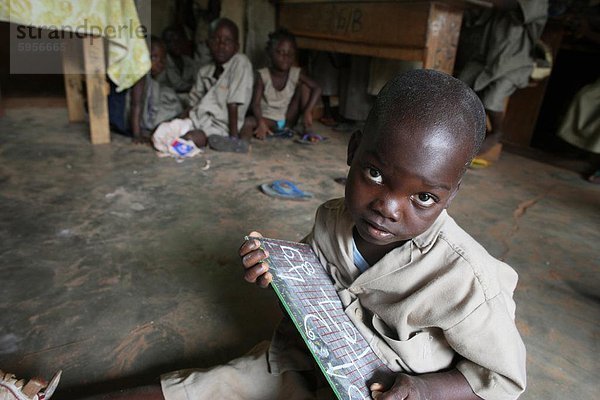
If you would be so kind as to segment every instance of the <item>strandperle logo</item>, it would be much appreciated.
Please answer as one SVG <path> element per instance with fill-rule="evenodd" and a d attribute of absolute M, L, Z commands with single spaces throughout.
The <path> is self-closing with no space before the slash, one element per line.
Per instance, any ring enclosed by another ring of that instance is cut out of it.
<path fill-rule="evenodd" d="M 143 25 L 138 25 L 132 29 L 134 25 L 133 20 L 130 19 L 127 24 L 114 25 L 110 24 L 103 26 L 90 24 L 86 18 L 82 23 L 76 26 L 64 25 L 42 25 L 38 26 L 24 25 L 16 25 L 16 39 L 61 39 L 83 38 L 97 36 L 102 36 L 108 39 L 127 38 L 136 38 L 143 39 L 147 38 L 148 34 L 147 28 Z"/>
<path fill-rule="evenodd" d="M 10 22 L 9 34 L 10 40 L 10 74 L 62 74 L 67 62 L 69 73 L 85 73 L 82 62 L 84 55 L 83 49 L 89 50 L 88 46 L 104 45 L 104 64 L 117 76 L 138 75 L 138 65 L 145 65 L 148 61 L 148 43 L 150 36 L 151 4 L 148 0 L 0 0 L 0 18 Z"/>

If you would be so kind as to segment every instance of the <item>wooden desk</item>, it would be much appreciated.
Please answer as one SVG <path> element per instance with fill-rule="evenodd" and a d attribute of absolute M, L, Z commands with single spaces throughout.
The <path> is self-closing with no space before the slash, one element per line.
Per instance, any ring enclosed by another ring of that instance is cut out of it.
<path fill-rule="evenodd" d="M 104 50 L 104 38 L 94 36 L 93 40 L 85 39 L 64 41 L 65 49 L 63 56 L 63 67 L 69 122 L 85 122 L 85 116 L 83 89 L 84 81 L 86 85 L 87 100 L 89 119 L 90 137 L 92 144 L 104 144 L 110 142 L 110 133 L 107 96 L 108 90 L 106 79 L 106 74 Z"/>
<path fill-rule="evenodd" d="M 424 68 L 440 70 L 451 74 L 453 70 L 465 3 L 475 3 L 479 5 L 489 5 L 483 1 L 450 1 L 446 0 L 434 1 L 419 0 L 411 1 L 342 1 L 316 2 L 297 0 L 280 0 L 278 12 L 278 25 L 290 30 L 297 38 L 297 43 L 300 48 L 410 61 L 422 61 Z"/>
<path fill-rule="evenodd" d="M 66 33 L 63 37 L 65 48 L 63 55 L 63 68 L 70 122 L 83 121 L 85 117 L 82 84 L 82 77 L 85 77 L 91 140 L 93 144 L 108 143 L 110 139 L 108 112 L 106 75 L 122 90 L 129 88 L 146 75 L 150 69 L 151 65 L 146 39 L 147 27 L 141 24 L 134 0 L 113 1 L 108 8 L 107 2 L 72 0 L 62 0 L 58 8 L 55 0 L 37 0 L 33 2 L 20 2 L 12 7 L 0 7 L 0 20 L 27 27 L 47 28 L 51 31 Z M 108 44 L 108 63 L 105 62 L 105 39 Z M 70 33 L 76 33 L 76 41 Z"/>

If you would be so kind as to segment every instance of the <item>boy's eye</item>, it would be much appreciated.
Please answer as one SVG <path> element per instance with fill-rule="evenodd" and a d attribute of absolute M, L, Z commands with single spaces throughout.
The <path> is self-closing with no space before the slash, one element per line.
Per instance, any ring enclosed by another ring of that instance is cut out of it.
<path fill-rule="evenodd" d="M 367 169 L 368 177 L 369 179 L 377 183 L 382 183 L 382 176 L 380 171 L 374 168 L 370 167 Z"/>
<path fill-rule="evenodd" d="M 420 206 L 425 207 L 430 207 L 437 203 L 437 199 L 430 194 L 428 193 L 420 193 L 414 196 L 413 195 L 413 200 L 417 202 Z"/>

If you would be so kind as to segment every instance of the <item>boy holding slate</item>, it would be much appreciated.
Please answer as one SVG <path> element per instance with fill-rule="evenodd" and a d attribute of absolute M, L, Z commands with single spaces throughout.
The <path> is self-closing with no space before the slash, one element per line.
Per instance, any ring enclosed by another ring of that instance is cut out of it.
<path fill-rule="evenodd" d="M 318 209 L 313 230 L 306 239 L 332 277 L 346 313 L 373 349 L 397 375 L 391 382 L 372 382 L 372 396 L 381 399 L 516 399 L 525 389 L 525 349 L 514 322 L 515 305 L 511 297 L 517 282 L 517 275 L 509 266 L 493 258 L 471 237 L 458 226 L 445 210 L 456 195 L 463 175 L 472 158 L 476 155 L 485 135 L 485 112 L 476 95 L 458 80 L 436 71 L 414 70 L 394 79 L 381 91 L 370 114 L 363 132 L 356 132 L 350 141 L 347 160 L 350 167 L 344 199 L 330 200 Z M 286 350 L 290 339 L 278 333 L 292 329 L 280 327 L 265 357 L 272 373 L 284 380 L 287 373 L 307 368 L 299 360 L 298 353 Z M 264 260 L 268 255 L 259 246 L 258 240 L 248 240 L 240 248 L 246 280 L 264 287 L 273 279 Z M 270 398 L 280 398 L 275 392 Z"/>
<path fill-rule="evenodd" d="M 518 276 L 509 266 L 495 259 L 455 223 L 446 211 L 459 188 L 462 176 L 485 137 L 485 112 L 475 93 L 460 81 L 438 71 L 415 70 L 393 78 L 379 94 L 362 132 L 354 132 L 348 147 L 348 175 L 345 198 L 328 201 L 318 209 L 313 230 L 305 239 L 330 274 L 346 314 L 377 355 L 395 374 L 388 379 L 369 379 L 372 398 L 420 400 L 516 399 L 525 389 L 525 349 L 514 322 L 515 305 L 512 299 Z M 286 317 L 278 327 L 271 343 L 257 346 L 246 356 L 209 370 L 179 371 L 162 376 L 162 395 L 157 387 L 138 394 L 138 398 L 193 399 L 334 399 L 333 394 L 295 328 Z M 248 239 L 240 248 L 245 280 L 266 288 L 273 279 L 265 260 L 268 256 L 257 239 Z M 129 394 L 118 398 L 137 398 Z M 250 236 L 261 236 L 255 231 Z"/>

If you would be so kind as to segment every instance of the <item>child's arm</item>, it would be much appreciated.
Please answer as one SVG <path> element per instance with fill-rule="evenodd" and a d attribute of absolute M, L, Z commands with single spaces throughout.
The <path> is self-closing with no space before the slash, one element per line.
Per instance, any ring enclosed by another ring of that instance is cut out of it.
<path fill-rule="evenodd" d="M 244 270 L 244 279 L 250 283 L 257 283 L 261 288 L 266 288 L 272 280 L 272 276 L 270 272 L 268 272 L 269 267 L 268 264 L 263 262 L 269 256 L 268 252 L 260 247 L 261 245 L 258 239 L 249 239 L 242 244 L 239 252 Z M 247 236 L 252 237 L 262 237 L 262 235 L 258 232 L 253 231 Z"/>
<path fill-rule="evenodd" d="M 268 134 L 272 134 L 267 125 L 262 117 L 261 103 L 261 99 L 264 93 L 264 84 L 259 74 L 255 79 L 255 84 L 253 92 L 252 106 L 252 110 L 257 122 L 257 127 L 254 132 L 254 135 L 259 139 L 264 139 Z"/>
<path fill-rule="evenodd" d="M 142 142 L 141 122 L 143 103 L 144 101 L 143 96 L 145 89 L 145 76 L 137 81 L 131 90 L 131 97 L 130 101 L 131 109 L 130 122 L 132 130 L 133 137 L 133 141 L 137 143 Z"/>
<path fill-rule="evenodd" d="M 382 400 L 404 399 L 407 400 L 424 400 L 428 399 L 447 400 L 481 400 L 481 398 L 474 393 L 466 379 L 458 370 L 454 369 L 446 372 L 425 374 L 416 376 L 404 374 L 398 374 L 391 388 L 382 383 L 373 383 L 370 387 L 373 399 Z"/>
<path fill-rule="evenodd" d="M 306 75 L 302 70 L 299 76 L 299 82 L 306 85 L 310 90 L 310 96 L 308 101 L 304 110 L 302 109 L 305 128 L 309 128 L 312 127 L 313 120 L 312 119 L 312 111 L 319 98 L 321 97 L 322 90 L 317 82 L 312 79 Z"/>

